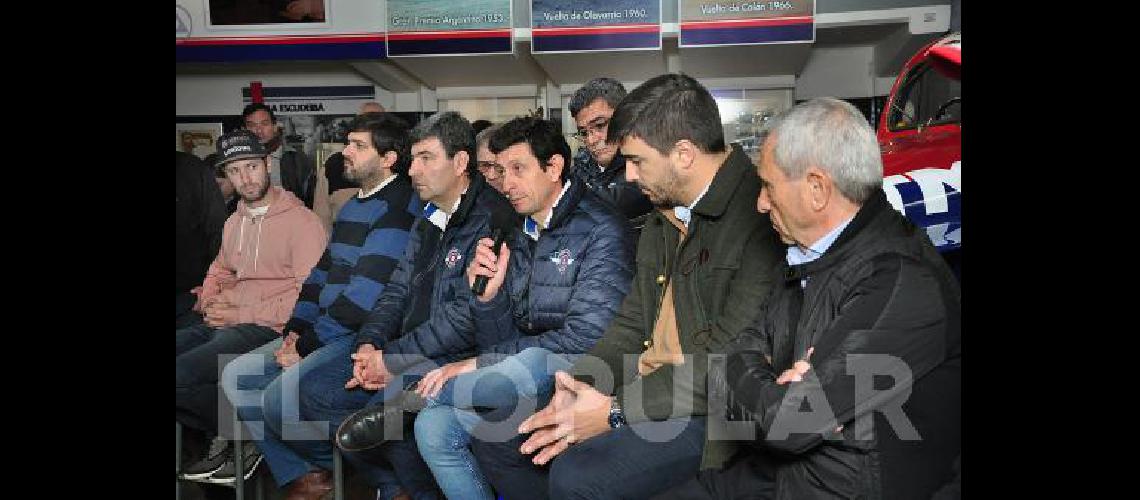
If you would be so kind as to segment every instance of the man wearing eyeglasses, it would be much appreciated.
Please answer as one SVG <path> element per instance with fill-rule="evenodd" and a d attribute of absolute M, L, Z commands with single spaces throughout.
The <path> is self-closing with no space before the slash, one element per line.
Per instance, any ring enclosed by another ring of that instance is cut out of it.
<path fill-rule="evenodd" d="M 498 126 L 492 125 L 479 132 L 476 136 L 476 164 L 478 170 L 492 187 L 501 193 L 503 192 L 504 172 L 503 167 L 496 162 L 496 155 L 492 153 L 489 146 L 490 138 Z"/>
<path fill-rule="evenodd" d="M 572 97 L 568 106 L 577 128 L 574 136 L 582 146 L 574 157 L 572 174 L 589 189 L 611 204 L 630 221 L 635 228 L 641 228 L 645 217 L 652 208 L 652 204 L 635 183 L 628 182 L 625 176 L 625 157 L 618 152 L 618 144 L 606 143 L 606 137 L 610 118 L 618 104 L 626 95 L 625 87 L 616 80 L 606 77 L 597 77 L 585 83 Z"/>

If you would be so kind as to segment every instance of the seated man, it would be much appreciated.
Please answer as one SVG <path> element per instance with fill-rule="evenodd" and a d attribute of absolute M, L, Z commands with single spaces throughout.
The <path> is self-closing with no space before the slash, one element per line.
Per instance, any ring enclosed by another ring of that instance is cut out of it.
<path fill-rule="evenodd" d="M 774 119 L 762 147 L 759 174 L 763 183 L 757 207 L 768 215 L 787 247 L 786 263 L 780 265 L 781 280 L 758 320 L 727 348 L 726 380 L 730 398 L 729 417 L 754 421 L 755 438 L 731 468 L 705 472 L 675 492 L 673 498 L 734 498 L 732 491 L 757 490 L 764 479 L 751 471 L 775 470 L 767 499 L 842 497 L 898 499 L 929 498 L 954 476 L 953 463 L 961 450 L 961 360 L 960 291 L 954 278 L 926 235 L 891 207 L 882 190 L 882 163 L 875 135 L 860 112 L 848 103 L 828 97 L 804 102 Z"/>
<path fill-rule="evenodd" d="M 289 485 L 290 493 L 314 492 L 331 485 L 328 474 L 296 458 L 292 448 L 308 446 L 314 438 L 327 446 L 327 431 L 297 423 L 295 403 L 298 377 L 325 359 L 347 359 L 354 335 L 384 290 L 410 236 L 410 229 L 422 205 L 407 176 L 408 150 L 407 123 L 391 115 L 362 115 L 352 121 L 345 151 L 345 175 L 361 185 L 358 193 L 338 212 L 330 242 L 302 289 L 291 316 L 284 330 L 287 335 L 227 364 L 222 378 L 228 399 L 252 433 L 257 448 L 262 451 L 279 486 Z M 389 475 L 382 480 L 395 487 L 395 479 Z M 331 459 L 318 465 L 331 469 Z"/>
<path fill-rule="evenodd" d="M 478 171 L 491 186 L 501 193 L 503 192 L 503 167 L 497 164 L 495 155 L 490 149 L 489 144 L 491 135 L 499 127 L 490 125 L 476 134 L 476 163 Z"/>
<path fill-rule="evenodd" d="M 568 106 L 577 128 L 574 136 L 583 146 L 573 160 L 573 177 L 611 204 L 639 229 L 643 225 L 645 217 L 654 207 L 636 183 L 626 180 L 626 161 L 617 144 L 607 142 L 607 129 L 615 108 L 626 95 L 625 87 L 617 80 L 605 77 L 598 77 L 587 82 L 574 93 Z"/>
<path fill-rule="evenodd" d="M 279 337 L 305 280 L 325 248 L 326 236 L 318 218 L 290 192 L 269 184 L 267 152 L 254 134 L 244 129 L 225 134 L 217 141 L 220 165 L 242 199 L 237 211 L 225 221 L 221 248 L 207 270 L 194 309 L 204 314 L 205 323 L 176 330 L 176 412 L 178 420 L 193 429 L 212 434 L 219 431 L 217 386 L 220 369 L 219 358 L 224 354 L 242 354 Z M 205 458 L 189 464 L 183 471 L 188 478 L 206 478 L 221 468 L 229 456 L 229 441 L 218 435 Z M 206 180 L 209 172 L 201 171 L 202 180 Z"/>
<path fill-rule="evenodd" d="M 211 263 L 217 254 L 220 247 L 223 227 L 228 215 L 225 211 L 221 193 L 212 186 L 210 171 L 222 172 L 215 168 L 216 161 L 203 161 L 191 154 L 176 150 L 176 330 L 202 323 L 202 317 L 192 309 L 197 301 L 197 288 L 202 282 Z"/>
<path fill-rule="evenodd" d="M 628 291 L 633 272 L 633 242 L 625 219 L 579 181 L 569 180 L 566 165 L 570 147 L 550 121 L 528 117 L 514 119 L 501 126 L 490 139 L 490 147 L 505 172 L 503 186 L 514 208 L 526 220 L 509 245 L 504 244 L 497 257 L 492 251 L 492 240 L 484 237 L 468 270 L 468 281 L 473 285 L 479 275 L 487 279 L 485 292 L 471 301 L 481 356 L 452 363 L 428 373 L 416 388 L 419 395 L 427 397 L 427 406 L 415 420 L 417 446 L 448 499 L 471 498 L 494 499 L 489 486 L 467 446 L 473 436 L 468 431 L 482 420 L 471 408 L 513 408 L 518 397 L 528 398 L 530 411 L 552 392 L 554 369 L 565 369 L 598 341 Z M 366 409 L 349 420 L 373 425 L 351 427 L 337 437 L 340 446 L 366 447 L 382 435 L 380 422 L 368 416 L 378 410 Z"/>
<path fill-rule="evenodd" d="M 463 338 L 474 336 L 468 303 L 470 294 L 464 274 L 466 256 L 473 255 L 476 239 L 490 233 L 490 222 L 497 212 L 513 219 L 513 211 L 500 194 L 486 185 L 479 176 L 471 176 L 473 136 L 468 121 L 455 112 L 444 112 L 425 119 L 412 130 L 409 175 L 421 199 L 428 203 L 411 228 L 411 237 L 393 271 L 391 280 L 349 345 L 349 349 L 300 376 L 299 413 L 303 420 L 321 422 L 325 440 L 293 448 L 289 459 L 294 463 L 319 465 L 331 462 L 334 444 L 328 439 L 346 416 L 369 405 L 380 404 L 403 390 L 404 384 L 393 379 L 394 374 L 415 378 L 440 364 L 472 355 Z M 377 450 L 395 469 L 396 477 L 408 493 L 418 497 L 432 497 L 436 490 L 430 471 L 419 456 L 411 439 L 392 443 Z M 382 462 L 373 460 L 373 454 L 345 453 L 346 459 L 364 470 L 386 468 Z M 380 488 L 380 496 L 388 498 L 393 492 Z M 366 477 L 370 484 L 377 485 L 372 475 Z"/>
<path fill-rule="evenodd" d="M 731 341 L 755 315 L 768 293 L 778 244 L 769 222 L 755 214 L 755 199 L 760 185 L 753 168 L 740 148 L 726 149 L 717 104 L 705 88 L 687 75 L 669 74 L 655 77 L 631 92 L 615 109 L 606 140 L 620 144 L 626 159 L 626 177 L 636 182 L 657 207 L 640 234 L 632 289 L 600 341 L 569 372 L 593 378 L 593 386 L 559 371 L 551 403 L 522 423 L 518 432 L 532 435 L 502 443 L 473 441 L 474 452 L 495 488 L 507 498 L 643 498 L 684 481 L 703 467 L 717 467 L 730 455 L 721 442 L 709 441 L 706 434 L 708 355 Z M 534 466 L 552 462 L 548 470 Z"/>

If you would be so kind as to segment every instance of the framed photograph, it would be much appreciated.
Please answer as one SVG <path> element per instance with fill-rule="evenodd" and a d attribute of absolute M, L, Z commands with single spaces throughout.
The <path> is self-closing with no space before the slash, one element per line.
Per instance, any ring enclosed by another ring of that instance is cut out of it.
<path fill-rule="evenodd" d="M 221 29 L 239 29 L 317 27 L 327 26 L 331 0 L 203 0 L 205 4 L 207 27 Z"/>
<path fill-rule="evenodd" d="M 176 123 L 176 149 L 203 158 L 208 155 L 216 152 L 216 142 L 223 133 L 222 123 Z"/>

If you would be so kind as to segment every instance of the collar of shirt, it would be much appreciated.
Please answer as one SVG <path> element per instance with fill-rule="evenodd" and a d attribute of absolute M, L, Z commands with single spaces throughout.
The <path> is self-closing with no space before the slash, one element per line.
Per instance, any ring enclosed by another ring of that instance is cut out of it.
<path fill-rule="evenodd" d="M 458 209 L 464 195 L 468 191 L 465 189 L 457 199 L 450 211 L 444 211 L 432 202 L 428 202 L 424 208 L 424 216 L 442 231 L 445 230 L 450 218 Z"/>
<path fill-rule="evenodd" d="M 789 246 L 787 250 L 786 259 L 789 265 L 798 265 L 807 263 L 816 260 L 824 254 L 836 240 L 841 233 L 849 224 L 853 219 L 853 215 L 834 228 L 805 250 L 798 245 L 794 244 Z M 806 286 L 806 278 L 801 281 L 801 286 Z"/>
<path fill-rule="evenodd" d="M 674 213 L 678 220 L 679 220 L 688 228 L 691 220 L 692 210 L 708 191 L 711 186 L 711 181 L 689 206 L 678 206 L 674 208 Z"/>
<path fill-rule="evenodd" d="M 358 198 L 365 198 L 369 197 L 373 195 L 383 188 L 391 183 L 399 175 L 398 173 L 394 173 L 370 191 L 368 193 L 364 193 L 363 189 L 360 189 L 358 193 Z"/>
<path fill-rule="evenodd" d="M 549 226 L 555 208 L 563 198 L 571 185 L 571 181 L 569 179 L 565 184 L 558 197 L 545 217 L 543 222 L 540 224 L 532 216 L 527 216 L 524 222 L 524 232 L 534 240 L 537 240 L 542 229 L 544 229 Z"/>
<path fill-rule="evenodd" d="M 264 205 L 264 206 L 253 208 L 248 209 L 252 217 L 256 218 L 265 216 L 270 208 L 269 205 Z"/>

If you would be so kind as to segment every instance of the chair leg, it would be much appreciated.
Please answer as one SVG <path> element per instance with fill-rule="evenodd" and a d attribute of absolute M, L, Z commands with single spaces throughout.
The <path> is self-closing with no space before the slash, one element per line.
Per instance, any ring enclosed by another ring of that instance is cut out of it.
<path fill-rule="evenodd" d="M 182 424 L 176 420 L 176 500 L 180 500 L 181 498 L 182 485 L 179 476 L 181 469 L 182 438 Z"/>
<path fill-rule="evenodd" d="M 344 500 L 344 490 L 343 459 L 340 449 L 334 446 L 333 452 L 334 466 L 333 474 L 334 478 L 334 500 Z"/>
<path fill-rule="evenodd" d="M 236 500 L 244 500 L 245 487 L 244 480 L 244 459 L 242 451 L 242 428 L 241 423 L 235 410 L 234 415 L 234 437 L 233 442 L 235 473 L 235 481 L 234 483 Z"/>

